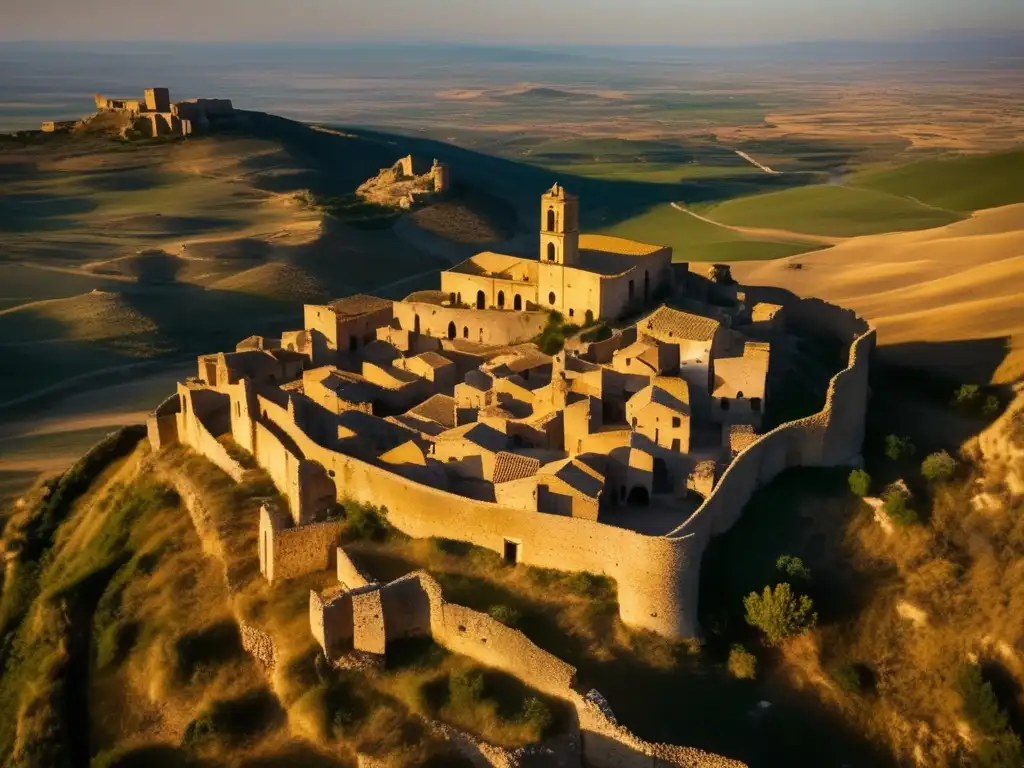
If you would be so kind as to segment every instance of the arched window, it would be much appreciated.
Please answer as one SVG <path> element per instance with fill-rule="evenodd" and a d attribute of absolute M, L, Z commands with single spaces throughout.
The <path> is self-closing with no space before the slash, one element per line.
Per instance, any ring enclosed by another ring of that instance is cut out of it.
<path fill-rule="evenodd" d="M 556 247 L 553 241 L 547 244 L 546 255 L 548 261 L 556 261 Z"/>
<path fill-rule="evenodd" d="M 594 314 L 592 310 L 588 309 L 585 314 L 585 321 L 587 325 L 593 324 L 594 320 Z"/>
<path fill-rule="evenodd" d="M 720 406 L 722 411 L 728 411 L 730 406 L 728 399 L 724 397 L 720 399 Z"/>
<path fill-rule="evenodd" d="M 738 391 L 736 396 L 738 399 L 742 399 L 744 396 L 743 392 L 742 391 Z"/>
<path fill-rule="evenodd" d="M 548 300 L 549 304 L 554 305 L 556 300 L 556 297 L 554 292 L 550 292 L 548 296 Z"/>
<path fill-rule="evenodd" d="M 467 338 L 468 340 L 469 332 L 468 326 L 464 326 L 463 331 L 463 338 Z"/>
<path fill-rule="evenodd" d="M 421 329 L 420 324 L 420 317 L 417 313 L 414 317 L 414 333 L 419 334 Z"/>
<path fill-rule="evenodd" d="M 546 230 L 549 232 L 554 232 L 556 229 L 556 214 L 553 208 L 549 208 L 547 212 Z"/>
<path fill-rule="evenodd" d="M 505 296 L 503 291 L 499 291 L 497 297 L 497 306 L 503 309 L 505 302 Z"/>
<path fill-rule="evenodd" d="M 516 294 L 514 298 L 513 305 L 514 310 L 518 311 L 522 311 L 522 299 L 520 295 Z"/>
<path fill-rule="evenodd" d="M 574 317 L 574 308 L 570 308 L 568 313 L 569 315 L 569 317 Z"/>
<path fill-rule="evenodd" d="M 447 330 L 447 334 L 449 339 L 454 339 L 456 336 L 456 326 L 454 322 L 449 322 Z"/>
<path fill-rule="evenodd" d="M 484 309 L 486 300 L 485 293 L 481 290 L 477 291 L 476 305 L 477 309 Z"/>

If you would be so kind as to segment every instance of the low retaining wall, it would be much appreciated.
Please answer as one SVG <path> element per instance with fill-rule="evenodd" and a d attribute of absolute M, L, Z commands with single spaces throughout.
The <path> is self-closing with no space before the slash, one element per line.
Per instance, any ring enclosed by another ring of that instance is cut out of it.
<path fill-rule="evenodd" d="M 267 633 L 243 622 L 238 622 L 243 650 L 255 659 L 268 673 L 273 671 L 277 662 L 277 654 L 276 647 L 271 636 Z"/>

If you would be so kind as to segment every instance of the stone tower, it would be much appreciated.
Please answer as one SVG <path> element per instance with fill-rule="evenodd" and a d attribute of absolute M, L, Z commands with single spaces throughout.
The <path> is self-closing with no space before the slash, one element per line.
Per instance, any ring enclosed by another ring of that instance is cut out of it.
<path fill-rule="evenodd" d="M 540 261 L 544 263 L 555 263 L 574 267 L 579 261 L 579 205 L 578 198 L 565 192 L 563 188 L 557 183 L 541 197 Z"/>

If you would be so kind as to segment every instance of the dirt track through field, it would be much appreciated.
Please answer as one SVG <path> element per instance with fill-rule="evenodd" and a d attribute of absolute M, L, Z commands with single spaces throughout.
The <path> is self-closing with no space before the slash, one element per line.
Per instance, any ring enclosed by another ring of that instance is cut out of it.
<path fill-rule="evenodd" d="M 836 237 L 804 233 L 787 230 L 728 225 L 706 217 L 676 203 L 672 201 L 671 207 L 680 212 L 691 216 L 703 222 L 761 240 L 786 243 L 812 243 L 820 245 L 836 245 L 844 242 L 849 238 Z"/>

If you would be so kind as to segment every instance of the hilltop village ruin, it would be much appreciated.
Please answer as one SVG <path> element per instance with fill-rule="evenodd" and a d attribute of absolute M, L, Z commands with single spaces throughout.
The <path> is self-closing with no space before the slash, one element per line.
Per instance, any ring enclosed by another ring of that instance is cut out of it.
<path fill-rule="evenodd" d="M 183 442 L 240 481 L 247 472 L 241 453 L 268 473 L 285 502 L 263 504 L 258 522 L 260 571 L 270 583 L 336 567 L 340 589 L 310 596 L 310 627 L 329 660 L 355 653 L 381 656 L 392 639 L 422 634 L 575 704 L 583 730 L 598 732 L 661 765 L 727 765 L 682 757 L 664 745 L 643 745 L 573 684 L 574 670 L 487 616 L 444 602 L 436 583 L 424 572 L 382 586 L 358 571 L 338 544 L 344 524 L 338 502 L 354 501 L 382 508 L 390 525 L 415 538 L 445 537 L 494 550 L 508 563 L 607 575 L 616 581 L 622 622 L 675 639 L 698 636 L 697 601 L 701 556 L 709 538 L 732 526 L 752 492 L 790 466 L 856 464 L 862 443 L 868 367 L 875 332 L 851 312 L 812 299 L 772 303 L 732 283 L 725 269 L 704 280 L 673 260 L 671 248 L 579 232 L 579 200 L 557 184 L 541 196 L 538 260 L 483 252 L 441 273 L 441 291 L 419 291 L 398 302 L 360 294 L 304 309 L 303 328 L 242 340 L 234 350 L 200 356 L 197 370 L 148 420 L 153 449 Z M 830 380 L 822 411 L 766 431 L 781 371 L 788 365 L 789 323 L 809 324 L 843 342 L 848 364 Z M 562 350 L 546 355 L 534 340 L 555 328 L 567 335 Z M 584 738 L 584 754 L 592 765 L 625 765 L 604 752 L 590 754 Z"/>
<path fill-rule="evenodd" d="M 121 136 L 125 137 L 133 133 L 144 138 L 186 136 L 196 133 L 204 133 L 234 120 L 235 112 L 231 99 L 195 98 L 183 101 L 171 102 L 169 89 L 164 86 L 145 89 L 142 98 L 126 97 L 109 97 L 98 93 L 94 95 L 95 113 L 80 120 L 56 120 L 44 121 L 41 125 L 42 133 L 58 133 L 70 131 L 100 121 L 111 122 Z"/>

